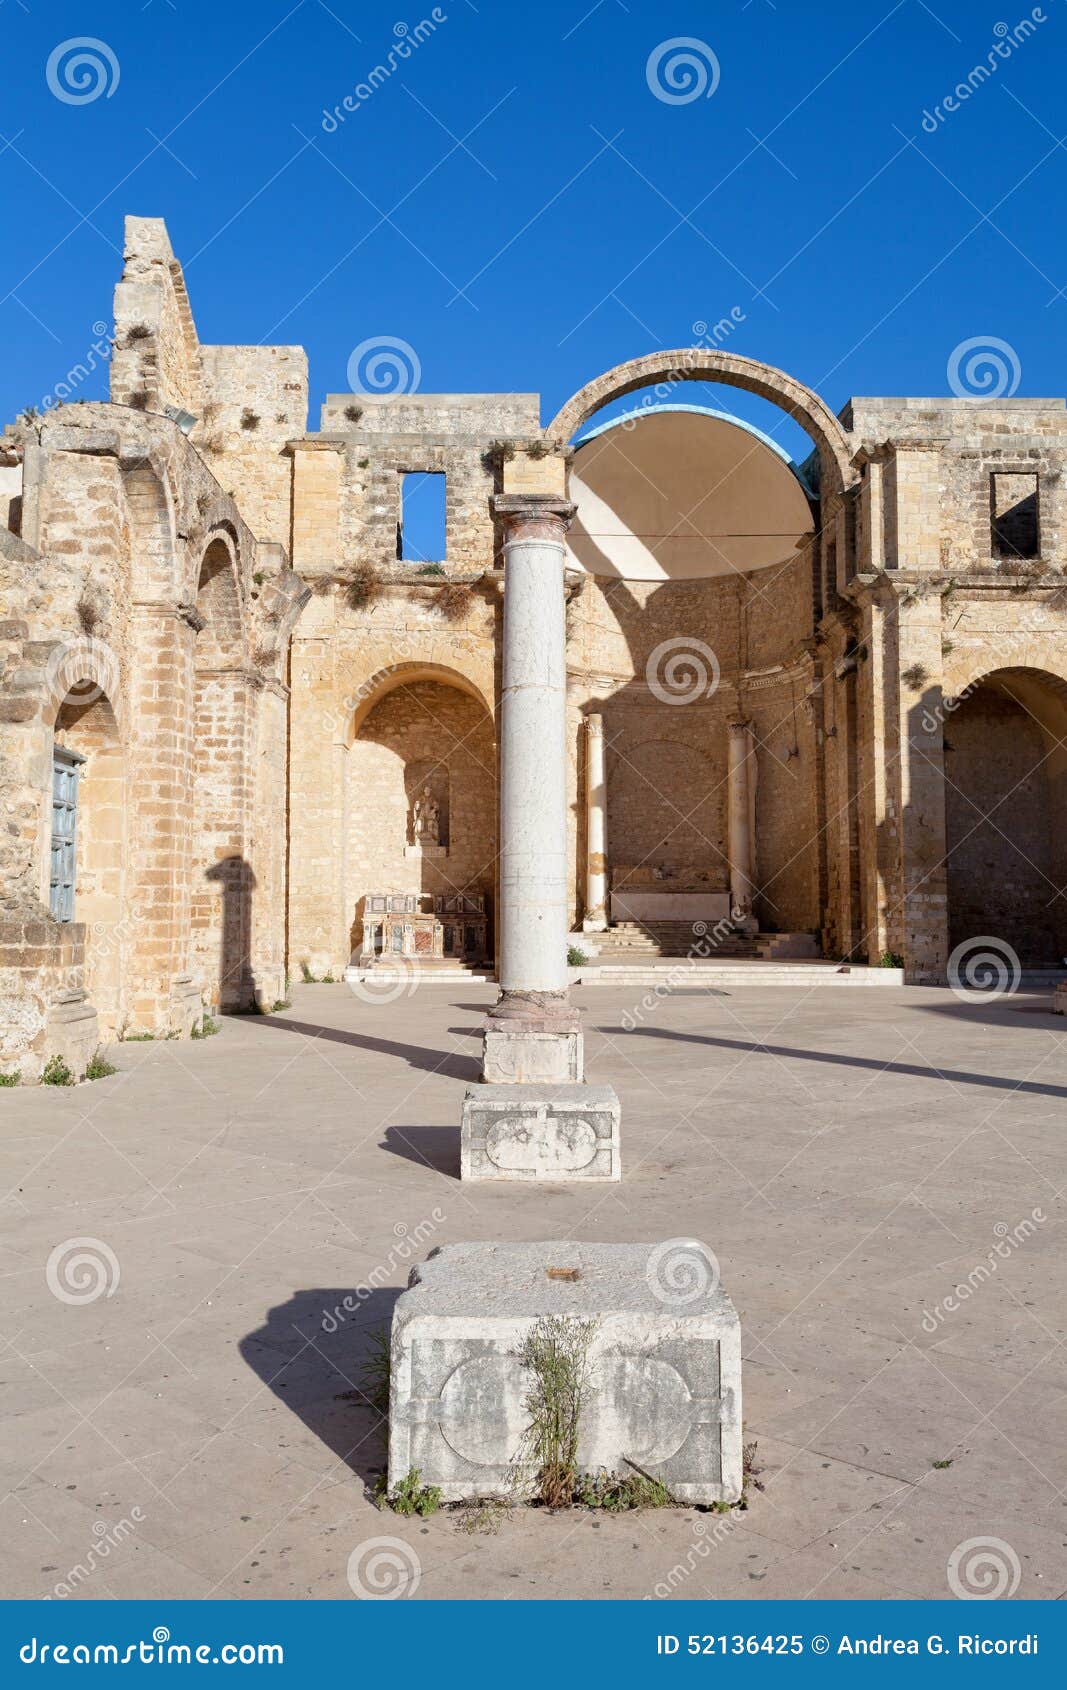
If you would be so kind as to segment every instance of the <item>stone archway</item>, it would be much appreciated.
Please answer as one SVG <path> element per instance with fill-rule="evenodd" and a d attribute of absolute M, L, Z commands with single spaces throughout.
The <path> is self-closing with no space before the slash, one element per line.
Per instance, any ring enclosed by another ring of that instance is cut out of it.
<path fill-rule="evenodd" d="M 975 680 L 946 705 L 944 731 L 949 952 L 986 936 L 1012 948 L 1024 968 L 1063 967 L 1067 951 L 1067 850 L 1061 822 L 1067 807 L 1067 681 L 1043 671 L 1020 667 L 992 671 Z"/>
<path fill-rule="evenodd" d="M 216 535 L 207 546 L 201 562 L 197 586 L 194 712 L 194 816 L 191 921 L 194 966 L 210 1004 L 226 1011 L 249 1007 L 253 995 L 251 953 L 253 877 L 249 856 L 249 749 L 254 723 L 236 560 L 229 535 Z"/>
<path fill-rule="evenodd" d="M 492 716 L 481 693 L 466 677 L 441 665 L 411 664 L 386 672 L 362 689 L 345 755 L 344 786 L 344 894 L 354 958 L 362 945 L 364 904 L 372 894 L 413 893 L 426 898 L 476 894 L 492 902 L 496 867 L 496 767 Z M 418 810 L 428 790 L 434 823 L 432 835 L 419 839 Z"/>
<path fill-rule="evenodd" d="M 66 908 L 57 907 L 54 887 L 50 899 L 57 918 L 82 924 L 85 932 L 85 989 L 99 1017 L 100 1032 L 110 1038 L 121 1032 L 125 1021 L 125 958 L 137 914 L 126 906 L 126 768 L 119 724 L 111 699 L 96 681 L 83 677 L 69 686 L 56 712 L 53 737 L 53 780 L 69 782 L 74 868 L 72 893 Z"/>
<path fill-rule="evenodd" d="M 650 354 L 619 365 L 592 380 L 570 398 L 544 430 L 546 440 L 562 448 L 591 416 L 612 402 L 642 387 L 663 384 L 669 388 L 681 381 L 708 381 L 739 388 L 769 401 L 795 420 L 811 437 L 819 449 L 825 492 L 841 492 L 858 479 L 851 463 L 853 450 L 849 435 L 841 423 L 816 393 L 778 368 L 739 355 L 697 347 Z"/>
<path fill-rule="evenodd" d="M 823 465 L 818 497 L 770 437 L 718 411 L 676 403 L 629 413 L 583 435 L 571 466 L 567 488 L 576 508 L 568 561 L 594 580 L 584 584 L 581 638 L 613 688 L 599 681 L 585 706 L 572 693 L 572 724 L 580 708 L 603 717 L 609 769 L 606 827 L 595 832 L 610 884 L 621 890 L 640 872 L 665 880 L 680 910 L 699 891 L 725 900 L 739 924 L 795 936 L 798 950 L 815 953 L 820 920 L 822 751 L 806 701 L 815 687 L 811 653 L 827 580 L 837 580 L 834 546 L 844 544 L 842 494 L 854 479 L 848 433 L 816 394 L 779 370 L 732 354 L 691 350 L 636 359 L 591 382 L 564 406 L 545 434 L 562 442 L 612 400 L 655 382 L 716 381 L 756 394 L 796 420 L 814 442 Z M 644 770 L 629 769 L 619 749 L 643 737 L 667 742 Z M 683 753 L 696 720 L 709 762 L 703 793 L 694 786 L 701 764 Z M 584 474 L 582 457 L 604 448 Z"/>
<path fill-rule="evenodd" d="M 353 712 L 349 725 L 348 742 L 350 746 L 358 736 L 367 717 L 391 690 L 421 681 L 434 682 L 453 688 L 477 701 L 488 714 L 492 715 L 492 702 L 478 685 L 465 674 L 447 665 L 435 662 L 411 660 L 399 663 L 380 671 L 362 684 L 356 694 Z"/>

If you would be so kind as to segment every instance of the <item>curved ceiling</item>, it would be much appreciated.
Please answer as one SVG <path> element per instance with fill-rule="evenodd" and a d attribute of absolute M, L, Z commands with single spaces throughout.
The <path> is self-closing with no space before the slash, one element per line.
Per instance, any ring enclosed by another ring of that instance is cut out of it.
<path fill-rule="evenodd" d="M 799 474 L 787 455 L 760 431 L 724 413 L 694 406 L 662 406 L 629 413 L 587 433 L 579 442 L 570 470 L 569 489 L 577 511 L 568 535 L 569 563 L 590 574 L 635 580 L 691 580 L 767 568 L 788 561 L 813 529 L 812 513 Z"/>

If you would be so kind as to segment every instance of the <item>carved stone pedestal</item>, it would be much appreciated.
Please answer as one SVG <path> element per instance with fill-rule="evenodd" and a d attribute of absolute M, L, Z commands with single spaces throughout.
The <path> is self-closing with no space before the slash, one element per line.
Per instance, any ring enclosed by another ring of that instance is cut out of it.
<path fill-rule="evenodd" d="M 614 1089 L 608 1085 L 520 1085 L 510 1084 L 478 1084 L 466 1088 L 461 1121 L 461 1178 L 475 1180 L 618 1181 L 621 1177 L 620 1134 L 621 1108 Z"/>
<path fill-rule="evenodd" d="M 447 1503 L 494 1494 L 529 1495 L 537 1476 L 526 1435 L 535 1378 L 520 1358 L 524 1341 L 545 1315 L 589 1325 L 578 1434 L 578 1465 L 581 1472 L 632 1476 L 636 1469 L 662 1482 L 678 1502 L 703 1505 L 737 1501 L 742 1487 L 741 1357 L 738 1315 L 720 1285 L 714 1256 L 695 1240 L 674 1239 L 662 1244 L 547 1243 L 446 1245 L 413 1270 L 409 1288 L 396 1303 L 392 1324 L 389 1483 L 394 1488 L 416 1467 L 424 1484 L 439 1486 Z"/>

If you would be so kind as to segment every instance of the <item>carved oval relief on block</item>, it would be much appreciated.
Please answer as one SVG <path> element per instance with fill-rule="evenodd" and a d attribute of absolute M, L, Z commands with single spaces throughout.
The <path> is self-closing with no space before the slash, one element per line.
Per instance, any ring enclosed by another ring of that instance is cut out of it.
<path fill-rule="evenodd" d="M 440 1416 L 438 1424 L 441 1437 L 456 1456 L 474 1466 L 491 1467 L 505 1466 L 513 1461 L 530 1418 L 524 1407 L 525 1392 L 520 1368 L 514 1358 L 496 1353 L 462 1358 L 442 1383 L 439 1391 Z"/>
<path fill-rule="evenodd" d="M 573 1116 L 533 1118 L 519 1116 L 502 1118 L 492 1126 L 486 1136 L 486 1154 L 491 1162 L 504 1171 L 519 1172 L 528 1170 L 574 1172 L 588 1166 L 596 1156 L 597 1144 L 595 1129 L 589 1121 Z"/>
<path fill-rule="evenodd" d="M 677 1453 L 685 1443 L 693 1426 L 693 1398 L 683 1377 L 674 1363 L 657 1355 L 611 1352 L 599 1358 L 593 1388 L 604 1423 L 613 1423 L 620 1453 L 626 1453 L 646 1467 L 660 1466 Z"/>

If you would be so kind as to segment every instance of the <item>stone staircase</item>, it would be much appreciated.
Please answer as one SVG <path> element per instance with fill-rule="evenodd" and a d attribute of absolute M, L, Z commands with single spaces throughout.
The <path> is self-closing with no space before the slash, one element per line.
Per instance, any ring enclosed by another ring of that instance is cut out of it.
<path fill-rule="evenodd" d="M 630 920 L 616 924 L 594 939 L 598 954 L 594 962 L 609 964 L 635 962 L 663 958 L 682 958 L 694 953 L 711 961 L 726 959 L 774 960 L 783 958 L 817 960 L 820 954 L 813 935 L 809 933 L 765 934 L 749 938 L 739 933 L 732 933 L 716 940 L 713 936 L 714 924 L 667 920 L 639 922 Z"/>
<path fill-rule="evenodd" d="M 373 988 L 404 987 L 413 992 L 418 985 L 441 984 L 484 983 L 495 978 L 493 963 L 469 964 L 460 959 L 440 958 L 379 957 L 372 963 L 353 962 L 344 972 L 344 981 L 351 985 L 366 985 Z"/>

